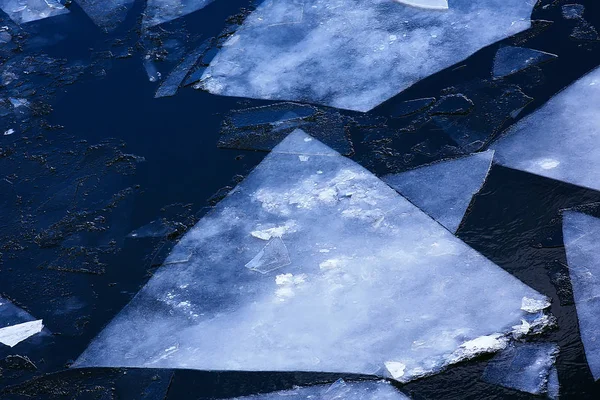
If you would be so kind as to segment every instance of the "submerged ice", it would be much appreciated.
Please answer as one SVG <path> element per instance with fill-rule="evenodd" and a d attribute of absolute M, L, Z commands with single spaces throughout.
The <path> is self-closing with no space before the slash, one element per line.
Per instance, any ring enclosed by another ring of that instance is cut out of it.
<path fill-rule="evenodd" d="M 486 151 L 461 158 L 437 163 L 421 167 L 407 172 L 384 176 L 383 180 L 418 207 L 432 217 L 442 225 L 452 232 L 456 232 L 470 203 L 472 198 L 481 188 L 485 181 L 492 164 L 494 151 Z"/>
<path fill-rule="evenodd" d="M 175 254 L 191 253 L 189 260 L 161 268 L 125 309 L 117 316 L 78 359 L 75 366 L 177 368 L 212 370 L 344 372 L 385 376 L 404 382 L 439 371 L 450 364 L 504 347 L 520 320 L 537 321 L 548 302 L 545 298 L 472 249 L 368 171 L 298 129 L 277 145 L 258 167 L 188 233 L 175 248 Z"/>
<path fill-rule="evenodd" d="M 531 66 L 538 65 L 556 58 L 558 57 L 553 54 L 537 50 L 526 48 L 510 46 L 506 46 L 499 49 L 495 56 L 493 70 L 493 78 L 499 78 L 514 74 Z"/>
<path fill-rule="evenodd" d="M 585 350 L 586 358 L 594 379 L 598 380 L 600 376 L 600 325 L 597 320 L 600 312 L 600 256 L 597 249 L 600 244 L 600 220 L 582 213 L 571 211 L 565 211 L 563 215 L 563 234 L 574 300 L 575 300 L 581 338 Z"/>
<path fill-rule="evenodd" d="M 84 11 L 97 26 L 108 31 L 113 30 L 125 20 L 128 12 L 135 0 L 74 0 Z"/>
<path fill-rule="evenodd" d="M 69 12 L 61 2 L 57 0 L 0 0 L 0 8 L 16 23 L 20 24 L 34 21 L 67 13 Z"/>
<path fill-rule="evenodd" d="M 224 45 L 205 72 L 200 86 L 214 94 L 265 99 L 306 101 L 351 110 L 368 111 L 421 79 L 459 62 L 485 46 L 529 28 L 531 11 L 535 2 L 519 0 L 483 0 L 475 2 L 468 0 L 454 0 L 448 10 L 436 10 L 413 7 L 394 0 L 338 0 L 333 3 L 327 0 L 282 0 L 278 2 L 265 1 L 247 18 L 241 28 Z M 438 1 L 411 0 L 412 5 L 422 5 L 442 3 Z M 283 16 L 298 16 L 289 19 Z"/>
<path fill-rule="evenodd" d="M 596 149 L 600 147 L 600 116 L 598 112 L 598 104 L 600 104 L 600 69 L 599 67 L 570 86 L 550 100 L 542 107 L 509 129 L 506 134 L 490 147 L 496 151 L 495 161 L 505 166 L 550 178 L 597 190 L 600 190 L 600 176 L 597 172 L 600 168 L 600 155 Z"/>
<path fill-rule="evenodd" d="M 149 27 L 157 25 L 179 18 L 203 8 L 215 0 L 148 0 L 142 23 L 144 27 Z"/>

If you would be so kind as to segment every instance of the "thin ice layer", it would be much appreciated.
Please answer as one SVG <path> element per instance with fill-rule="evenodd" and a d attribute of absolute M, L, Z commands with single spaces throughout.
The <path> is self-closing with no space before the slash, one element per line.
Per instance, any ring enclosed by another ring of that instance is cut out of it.
<path fill-rule="evenodd" d="M 20 24 L 26 23 L 59 15 L 64 14 L 69 12 L 62 3 L 57 0 L 0 0 L 0 7 L 15 23 Z"/>
<path fill-rule="evenodd" d="M 523 70 L 531 66 L 541 64 L 556 58 L 558 57 L 553 54 L 537 50 L 526 48 L 510 46 L 506 46 L 499 49 L 495 56 L 493 70 L 493 77 L 498 78 L 508 76 Z"/>
<path fill-rule="evenodd" d="M 210 42 L 206 41 L 198 47 L 184 58 L 173 70 L 157 90 L 155 98 L 174 96 L 177 92 L 180 86 L 189 72 L 198 61 L 198 60 L 206 50 Z"/>
<path fill-rule="evenodd" d="M 593 189 L 600 190 L 600 176 L 597 172 L 600 168 L 600 154 L 597 149 L 600 148 L 600 115 L 598 107 L 600 103 L 600 68 L 597 68 L 548 101 L 545 105 L 515 125 L 491 147 L 496 151 L 495 162 L 511 168 Z"/>
<path fill-rule="evenodd" d="M 322 400 L 409 400 L 408 397 L 388 383 L 384 381 L 345 382 L 341 379 L 330 385 L 319 385 L 307 387 L 297 387 L 293 389 L 263 394 L 241 397 L 232 400 L 305 400 L 309 399 Z"/>
<path fill-rule="evenodd" d="M 113 30 L 125 20 L 128 12 L 135 0 L 74 0 L 85 12 L 97 26 L 108 31 Z"/>
<path fill-rule="evenodd" d="M 586 355 L 587 361 L 595 380 L 600 379 L 600 324 L 598 324 L 598 316 L 600 312 L 600 255 L 597 250 L 600 245 L 600 220 L 585 214 L 572 211 L 565 211 L 563 215 L 563 234 L 574 300 L 576 304 L 580 332 Z"/>
<path fill-rule="evenodd" d="M 552 392 L 556 391 L 554 377 L 550 383 L 551 373 L 556 371 L 554 366 L 558 352 L 558 346 L 552 343 L 521 343 L 509 346 L 493 358 L 485 369 L 483 376 L 484 381 L 520 391 L 538 395 L 542 394 L 546 394 L 550 397 L 556 394 L 549 391 L 549 384 L 552 383 Z"/>
<path fill-rule="evenodd" d="M 437 163 L 421 167 L 407 172 L 384 176 L 383 180 L 418 207 L 452 232 L 456 232 L 470 203 L 472 198 L 481 188 L 485 181 L 491 167 L 494 151 L 487 151 L 482 153 L 478 153 L 461 158 Z"/>
<path fill-rule="evenodd" d="M 35 320 L 35 318 L 25 311 L 18 307 L 13 304 L 9 301 L 0 296 L 0 329 L 8 326 L 31 321 Z"/>
<path fill-rule="evenodd" d="M 76 366 L 179 368 L 211 370 L 344 372 L 388 376 L 403 382 L 438 371 L 448 365 L 484 352 L 497 351 L 506 345 L 507 336 L 522 319 L 530 319 L 538 309 L 525 304 L 547 304 L 542 296 L 473 250 L 368 171 L 297 129 L 272 151 L 257 168 L 189 232 L 177 246 L 193 253 L 190 260 L 161 268 L 131 302 L 92 343 L 76 362 Z M 268 272 L 245 268 L 274 236 L 286 244 L 290 264 Z"/>
<path fill-rule="evenodd" d="M 157 25 L 179 18 L 203 8 L 215 0 L 148 0 L 142 23 L 144 27 L 149 27 Z"/>
<path fill-rule="evenodd" d="M 200 86 L 213 94 L 264 99 L 305 101 L 359 111 L 367 111 L 422 79 L 464 59 L 485 46 L 529 28 L 530 17 L 534 2 L 519 0 L 454 0 L 448 10 L 443 11 L 411 7 L 392 0 L 280 0 L 274 8 L 271 1 L 265 1 L 248 17 L 236 34 L 229 38 L 204 74 Z M 301 15 L 301 19 L 288 22 L 281 22 L 281 15 Z"/>

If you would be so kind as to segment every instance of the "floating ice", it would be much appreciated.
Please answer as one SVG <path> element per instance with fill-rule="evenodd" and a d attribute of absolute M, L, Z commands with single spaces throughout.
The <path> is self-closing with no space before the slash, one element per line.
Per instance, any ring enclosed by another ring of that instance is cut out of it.
<path fill-rule="evenodd" d="M 317 103 L 345 109 L 367 111 L 415 83 L 421 79 L 463 60 L 481 48 L 530 27 L 530 17 L 534 2 L 519 0 L 483 0 L 475 2 L 471 0 L 455 0 L 448 11 L 429 10 L 406 6 L 393 0 L 339 0 L 332 4 L 330 0 L 280 0 L 275 8 L 270 1 L 263 2 L 245 21 L 241 28 L 227 40 L 204 74 L 200 86 L 214 94 L 265 99 L 294 100 Z M 301 15 L 300 19 L 293 22 L 280 22 L 284 15 Z M 422 5 L 424 1 L 411 1 Z"/>
<path fill-rule="evenodd" d="M 36 320 L 6 327 L 0 329 L 0 343 L 12 347 L 32 336 L 38 333 L 43 329 L 43 325 L 42 320 Z"/>
<path fill-rule="evenodd" d="M 63 4 L 57 0 L 0 0 L 0 7 L 14 22 L 19 24 L 26 23 L 59 15 L 64 14 L 69 12 Z"/>
<path fill-rule="evenodd" d="M 448 9 L 448 0 L 396 0 L 397 2 L 417 7 L 429 9 L 433 9 L 442 10 Z"/>
<path fill-rule="evenodd" d="M 324 385 L 319 385 L 307 387 L 298 387 L 293 389 L 270 393 L 241 397 L 232 400 L 297 400 L 316 399 L 323 400 L 408 400 L 409 398 L 390 384 L 384 381 L 343 382 L 343 380 L 339 380 L 330 386 Z"/>
<path fill-rule="evenodd" d="M 546 394 L 552 398 L 556 398 L 558 379 L 554 365 L 559 347 L 551 343 L 522 343 L 509 346 L 493 358 L 484 371 L 483 380 L 490 383 L 537 395 Z"/>
<path fill-rule="evenodd" d="M 600 147 L 600 118 L 597 105 L 600 104 L 600 69 L 599 67 L 570 86 L 550 100 L 542 107 L 509 129 L 491 148 L 496 150 L 495 161 L 508 167 L 594 189 L 600 190 L 600 176 L 597 172 L 600 168 L 600 157 L 594 149 Z"/>
<path fill-rule="evenodd" d="M 128 12 L 135 0 L 74 0 L 85 12 L 97 26 L 108 31 L 113 30 L 125 20 Z"/>
<path fill-rule="evenodd" d="M 598 252 L 600 229 L 600 220 L 585 214 L 572 211 L 565 211 L 563 215 L 563 234 L 574 299 L 576 306 L 579 323 L 579 328 L 586 355 L 587 361 L 593 376 L 596 380 L 600 379 L 600 324 L 598 324 L 598 316 L 600 312 L 600 257 Z"/>
<path fill-rule="evenodd" d="M 553 54 L 537 50 L 526 48 L 510 46 L 499 48 L 494 60 L 493 75 L 494 78 L 504 77 L 521 71 L 533 65 L 537 65 L 551 60 L 557 58 L 557 56 Z"/>
<path fill-rule="evenodd" d="M 179 65 L 177 65 L 161 85 L 158 89 L 155 95 L 155 98 L 171 96 L 174 96 L 189 72 L 194 66 L 202 55 L 207 49 L 211 41 L 206 41 L 200 45 L 200 46 L 185 57 Z"/>
<path fill-rule="evenodd" d="M 179 18 L 203 8 L 215 0 L 148 0 L 142 23 L 144 27 L 149 27 L 157 25 Z"/>
<path fill-rule="evenodd" d="M 540 300 L 545 298 L 473 250 L 368 171 L 297 129 L 272 151 L 259 166 L 187 234 L 177 246 L 193 253 L 189 261 L 162 267 L 130 303 L 92 343 L 76 362 L 76 366 L 179 368 L 210 370 L 341 372 L 390 376 L 403 382 L 440 371 L 447 365 L 504 347 L 515 326 L 524 318 L 533 324 L 539 316 L 522 310 L 523 297 Z M 284 242 L 290 263 L 271 272 L 248 269 L 246 264 L 261 265 L 255 256 L 265 249 L 265 237 L 257 237 L 257 231 L 289 226 L 270 239 L 280 255 Z M 299 160 L 299 155 L 308 156 L 306 161 Z"/>
<path fill-rule="evenodd" d="M 487 151 L 482 153 L 478 153 L 457 159 L 440 162 L 418 168 L 407 172 L 384 176 L 383 180 L 414 204 L 452 232 L 456 232 L 470 203 L 472 198 L 481 188 L 486 179 L 492 163 L 494 151 Z"/>

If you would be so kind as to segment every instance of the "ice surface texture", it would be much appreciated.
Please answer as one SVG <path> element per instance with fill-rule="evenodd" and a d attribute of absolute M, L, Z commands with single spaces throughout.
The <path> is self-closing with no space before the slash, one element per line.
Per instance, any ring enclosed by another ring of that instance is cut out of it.
<path fill-rule="evenodd" d="M 43 328 L 42 320 L 36 320 L 28 313 L 13 304 L 0 296 L 0 343 L 12 347 L 32 336 L 40 332 Z"/>
<path fill-rule="evenodd" d="M 521 343 L 508 347 L 493 358 L 486 368 L 483 378 L 487 382 L 533 394 L 545 394 L 554 399 L 556 389 L 553 385 L 557 383 L 555 379 L 556 370 L 554 366 L 559 347 L 551 343 Z"/>
<path fill-rule="evenodd" d="M 383 180 L 418 207 L 453 233 L 457 230 L 470 203 L 472 198 L 481 188 L 485 181 L 492 164 L 494 151 L 487 151 L 461 158 L 437 163 L 421 167 L 407 172 L 384 176 Z"/>
<path fill-rule="evenodd" d="M 339 380 L 331 385 L 320 385 L 308 387 L 301 387 L 293 389 L 264 394 L 241 397 L 232 400 L 305 400 L 309 399 L 320 400 L 409 400 L 409 398 L 388 383 L 383 381 L 344 382 L 343 380 Z"/>
<path fill-rule="evenodd" d="M 493 70 L 493 78 L 504 77 L 521 71 L 531 66 L 540 64 L 551 60 L 557 58 L 557 56 L 553 54 L 537 50 L 526 48 L 510 46 L 506 46 L 499 49 L 495 56 Z"/>
<path fill-rule="evenodd" d="M 422 8 L 431 9 L 443 10 L 448 9 L 448 0 L 394 0 L 400 3 Z"/>
<path fill-rule="evenodd" d="M 565 211 L 563 215 L 563 233 L 574 299 L 576 306 L 581 337 L 584 347 L 588 364 L 593 376 L 597 381 L 600 377 L 600 325 L 597 320 L 600 312 L 600 257 L 598 250 L 600 243 L 600 220 L 585 214 L 572 211 Z"/>
<path fill-rule="evenodd" d="M 34 21 L 67 13 L 70 12 L 57 0 L 0 0 L 0 8 L 16 23 L 20 24 Z"/>
<path fill-rule="evenodd" d="M 157 25 L 176 19 L 201 9 L 214 1 L 215 0 L 148 0 L 142 23 L 144 27 L 149 27 Z"/>
<path fill-rule="evenodd" d="M 523 309 L 524 297 L 538 300 L 546 308 L 545 298 L 473 250 L 368 171 L 297 129 L 275 147 L 259 166 L 187 234 L 175 248 L 175 255 L 191 251 L 190 260 L 159 269 L 148 283 L 78 359 L 75 366 L 178 368 L 213 370 L 341 372 L 390 376 L 402 382 L 436 372 L 448 365 L 484 352 L 497 351 L 506 345 L 506 335 L 523 319 L 539 318 L 536 307 Z M 275 237 L 277 247 L 270 259 L 280 263 L 257 271 L 253 261 Z M 281 254 L 281 243 L 285 245 L 289 262 Z"/>
<path fill-rule="evenodd" d="M 600 189 L 600 176 L 597 172 L 600 168 L 600 156 L 596 150 L 600 145 L 600 115 L 598 106 L 600 102 L 600 69 L 599 67 L 558 94 L 537 111 L 522 120 L 507 131 L 508 132 L 490 147 L 496 150 L 495 162 L 508 167 L 598 190 Z"/>
<path fill-rule="evenodd" d="M 79 5 L 98 27 L 108 30 L 112 30 L 114 29 L 125 20 L 128 12 L 135 0 L 73 0 Z"/>
<path fill-rule="evenodd" d="M 535 2 L 520 0 L 453 0 L 448 10 L 431 10 L 408 6 L 393 0 L 286 0 L 274 1 L 266 0 L 248 17 L 241 28 L 225 44 L 203 75 L 202 87 L 214 94 L 265 99 L 306 101 L 351 110 L 368 111 L 421 79 L 463 60 L 481 48 L 530 27 L 530 16 Z"/>

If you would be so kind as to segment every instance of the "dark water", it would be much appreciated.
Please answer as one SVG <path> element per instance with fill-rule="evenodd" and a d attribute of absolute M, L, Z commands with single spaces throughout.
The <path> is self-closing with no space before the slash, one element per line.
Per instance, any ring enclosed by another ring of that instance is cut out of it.
<path fill-rule="evenodd" d="M 31 87 L 2 87 L 2 98 L 20 93 L 35 99 L 29 112 L 0 116 L 0 132 L 14 127 L 16 134 L 0 137 L 0 258 L 0 294 L 42 320 L 52 334 L 39 335 L 13 349 L 0 349 L 0 394 L 1 398 L 153 399 L 222 398 L 289 388 L 296 385 L 335 381 L 338 375 L 307 373 L 255 373 L 131 370 L 71 370 L 65 369 L 147 281 L 179 237 L 222 195 L 262 160 L 266 153 L 216 147 L 222 122 L 230 110 L 275 103 L 217 96 L 183 87 L 175 97 L 153 99 L 158 84 L 149 82 L 141 60 L 147 44 L 139 39 L 139 16 L 144 4 L 138 0 L 122 26 L 107 35 L 95 27 L 75 3 L 68 18 L 58 17 L 26 25 L 20 45 L 2 52 L 3 63 L 29 54 L 34 59 L 19 61 L 22 68 L 35 64 L 39 71 L 27 77 Z M 352 158 L 377 174 L 400 171 L 439 159 L 483 148 L 505 128 L 535 110 L 560 90 L 600 64 L 600 42 L 570 39 L 574 23 L 561 17 L 561 1 L 540 0 L 531 19 L 550 21 L 533 24 L 537 28 L 483 49 L 465 61 L 417 83 L 364 116 L 349 112 L 341 113 L 357 122 L 346 127 L 355 149 Z M 483 189 L 475 198 L 457 234 L 459 238 L 532 287 L 552 298 L 559 327 L 543 339 L 558 343 L 561 349 L 557 364 L 563 399 L 600 399 L 600 384 L 595 383 L 587 366 L 579 335 L 562 242 L 560 210 L 600 201 L 600 193 L 494 165 Z M 402 387 L 414 399 L 528 399 L 534 396 L 484 383 L 479 379 L 489 358 L 482 357 Z M 156 63 L 163 74 L 168 73 L 185 53 L 206 39 L 217 36 L 233 22 L 229 17 L 253 6 L 246 0 L 220 0 L 189 16 L 165 25 L 166 38 L 182 38 L 164 61 Z M 469 129 L 481 147 L 470 148 L 440 129 L 440 123 L 420 114 L 391 120 L 403 101 L 452 93 L 464 93 L 477 105 L 473 113 L 450 122 Z M 558 54 L 558 59 L 494 83 L 489 78 L 496 49 L 509 43 Z M 128 239 L 127 233 L 162 217 L 176 228 L 166 238 Z M 585 19 L 600 30 L 600 2 L 579 1 L 586 6 Z M 507 98 L 503 94 L 516 88 L 524 94 Z M 526 106 L 516 118 L 510 118 L 510 111 Z M 10 355 L 27 355 L 31 363 Z M 593 208 L 587 211 L 600 217 L 600 211 Z M 45 57 L 65 63 L 51 63 Z"/>

